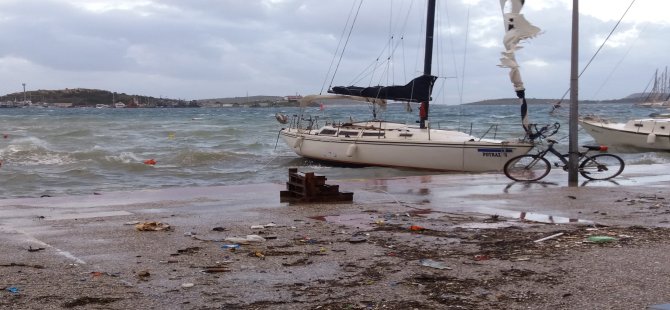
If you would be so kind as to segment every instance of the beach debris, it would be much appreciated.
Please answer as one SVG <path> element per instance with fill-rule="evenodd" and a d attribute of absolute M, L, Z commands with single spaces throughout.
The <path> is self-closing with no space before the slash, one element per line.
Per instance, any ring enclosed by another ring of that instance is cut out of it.
<path fill-rule="evenodd" d="M 422 259 L 418 262 L 423 266 L 430 267 L 436 269 L 445 270 L 452 270 L 452 269 L 442 262 L 431 259 Z"/>
<path fill-rule="evenodd" d="M 179 249 L 178 248 L 177 253 L 180 254 L 191 254 L 196 253 L 202 248 L 198 247 L 187 247 L 189 248 Z"/>
<path fill-rule="evenodd" d="M 253 225 L 249 228 L 252 229 L 261 229 L 266 228 L 262 225 Z"/>
<path fill-rule="evenodd" d="M 185 283 L 181 284 L 181 287 L 184 288 L 189 288 L 194 287 L 195 284 L 193 283 Z"/>
<path fill-rule="evenodd" d="M 282 263 L 282 266 L 288 266 L 286 267 L 294 266 L 305 265 L 313 263 L 307 258 L 301 258 L 291 262 Z"/>
<path fill-rule="evenodd" d="M 222 232 L 226 230 L 226 228 L 218 226 L 219 227 L 216 227 L 212 228 L 212 231 Z"/>
<path fill-rule="evenodd" d="M 163 223 L 155 221 L 151 221 L 149 222 L 139 223 L 135 225 L 135 229 L 139 231 L 166 231 L 171 229 L 170 225 Z"/>
<path fill-rule="evenodd" d="M 196 232 L 192 232 L 188 231 L 190 232 L 185 232 L 184 235 L 185 236 L 191 237 L 197 235 L 197 233 Z"/>
<path fill-rule="evenodd" d="M 561 233 L 557 233 L 543 238 L 538 239 L 533 242 L 537 243 L 542 242 L 547 240 L 559 237 L 565 234 L 562 231 Z"/>
<path fill-rule="evenodd" d="M 222 249 L 226 249 L 235 250 L 240 248 L 240 245 L 238 244 L 225 244 L 221 246 Z"/>
<path fill-rule="evenodd" d="M 339 185 L 331 185 L 325 184 L 326 176 L 317 176 L 312 172 L 302 173 L 298 172 L 297 168 L 289 168 L 288 174 L 289 180 L 286 184 L 287 190 L 280 192 L 280 202 L 290 202 L 294 203 L 307 202 L 349 202 L 353 201 L 353 193 L 349 192 L 339 192 Z"/>
<path fill-rule="evenodd" d="M 122 225 L 136 225 L 142 222 L 138 221 L 129 221 L 131 222 L 127 222 Z"/>
<path fill-rule="evenodd" d="M 478 254 L 473 257 L 475 261 L 480 261 L 489 260 L 490 258 L 490 256 L 481 254 Z"/>
<path fill-rule="evenodd" d="M 146 281 L 148 277 L 150 277 L 151 274 L 150 273 L 148 270 L 142 270 L 137 273 L 137 277 L 141 279 Z"/>
<path fill-rule="evenodd" d="M 7 291 L 13 294 L 19 294 L 20 290 L 18 287 L 9 287 L 5 289 Z"/>
<path fill-rule="evenodd" d="M 6 263 L 0 264 L 0 267 L 28 267 L 38 269 L 43 269 L 46 268 L 42 265 L 36 264 L 15 263 L 13 262 L 11 263 Z"/>
<path fill-rule="evenodd" d="M 155 165 L 157 162 L 153 159 L 149 159 L 142 162 L 145 164 L 148 165 Z"/>
<path fill-rule="evenodd" d="M 354 236 L 348 240 L 350 241 L 348 242 L 353 243 L 362 243 L 367 241 L 367 237 L 363 236 Z"/>
<path fill-rule="evenodd" d="M 35 252 L 45 250 L 45 248 L 41 247 L 36 248 L 32 248 L 32 246 L 28 246 L 30 247 L 27 249 L 29 252 Z"/>
<path fill-rule="evenodd" d="M 414 231 L 422 231 L 427 230 L 424 227 L 416 225 L 413 225 L 409 227 L 409 230 Z"/>
<path fill-rule="evenodd" d="M 609 236 L 595 235 L 597 236 L 589 236 L 587 239 L 587 241 L 594 243 L 607 243 L 617 241 L 617 238 Z"/>
<path fill-rule="evenodd" d="M 263 260 L 265 259 L 265 254 L 260 251 L 256 251 L 248 254 L 250 255 L 249 256 L 261 258 L 259 259 Z"/>
<path fill-rule="evenodd" d="M 226 238 L 223 240 L 229 242 L 233 243 L 245 245 L 246 244 L 264 242 L 266 239 L 258 235 L 248 235 L 244 238 L 240 237 L 232 237 Z"/>
<path fill-rule="evenodd" d="M 207 266 L 209 267 L 204 267 L 204 269 L 200 271 L 202 272 L 205 273 L 217 273 L 228 272 L 231 270 L 226 267 L 220 266 Z"/>

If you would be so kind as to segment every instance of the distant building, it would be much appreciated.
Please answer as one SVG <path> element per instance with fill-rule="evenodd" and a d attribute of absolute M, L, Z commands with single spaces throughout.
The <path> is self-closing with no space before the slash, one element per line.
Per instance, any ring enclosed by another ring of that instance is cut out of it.
<path fill-rule="evenodd" d="M 296 96 L 286 96 L 285 99 L 286 101 L 291 102 L 298 102 L 301 98 L 302 100 L 302 96 L 298 95 L 294 95 Z"/>

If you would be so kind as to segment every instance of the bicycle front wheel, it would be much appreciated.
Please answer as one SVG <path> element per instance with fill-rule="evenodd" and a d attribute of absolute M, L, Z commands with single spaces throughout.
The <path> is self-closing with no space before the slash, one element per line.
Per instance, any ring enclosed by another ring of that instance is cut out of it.
<path fill-rule="evenodd" d="M 599 154 L 587 158 L 579 165 L 579 173 L 584 177 L 591 180 L 605 180 L 613 178 L 619 175 L 623 170 L 625 165 L 623 160 L 618 156 L 611 154 Z"/>
<path fill-rule="evenodd" d="M 506 176 L 511 179 L 517 181 L 536 181 L 542 179 L 550 172 L 551 166 L 548 160 L 542 157 L 538 157 L 537 155 L 520 155 L 509 160 L 505 165 L 503 170 Z"/>

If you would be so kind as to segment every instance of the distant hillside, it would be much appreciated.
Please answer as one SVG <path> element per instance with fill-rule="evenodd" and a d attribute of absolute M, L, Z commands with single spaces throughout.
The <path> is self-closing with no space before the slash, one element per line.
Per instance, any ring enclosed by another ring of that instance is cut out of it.
<path fill-rule="evenodd" d="M 129 107 L 184 107 L 197 106 L 195 102 L 165 98 L 157 98 L 148 96 L 134 95 L 130 95 L 123 93 L 116 93 L 105 90 L 78 88 L 73 89 L 53 90 L 36 90 L 26 91 L 25 96 L 26 102 L 24 102 L 24 93 L 20 92 L 8 94 L 0 97 L 0 102 L 20 102 L 24 105 L 33 105 L 48 106 L 56 104 L 71 106 L 72 107 L 93 107 L 99 104 L 112 105 L 115 103 L 122 103 Z"/>
<path fill-rule="evenodd" d="M 196 100 L 197 104 L 203 107 L 211 107 L 234 106 L 264 106 L 275 105 L 281 103 L 285 103 L 284 97 L 278 96 L 246 96 L 244 97 L 236 97 L 220 98 L 204 99 Z"/>
<path fill-rule="evenodd" d="M 638 101 L 642 96 L 646 96 L 646 94 L 633 94 L 626 97 L 620 99 L 598 100 L 579 100 L 580 105 L 581 104 L 608 103 L 614 104 L 623 103 L 629 103 Z M 493 99 L 478 101 L 465 104 L 467 105 L 505 105 L 518 104 L 519 100 L 518 98 L 503 98 L 501 99 Z M 560 99 L 548 99 L 530 98 L 526 98 L 526 100 L 529 105 L 540 104 L 552 104 L 557 103 Z M 562 103 L 564 104 L 569 102 L 569 98 L 565 98 Z"/>

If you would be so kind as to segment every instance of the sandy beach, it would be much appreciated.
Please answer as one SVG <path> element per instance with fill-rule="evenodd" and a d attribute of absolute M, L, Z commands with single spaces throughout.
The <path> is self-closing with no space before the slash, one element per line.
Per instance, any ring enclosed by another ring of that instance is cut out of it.
<path fill-rule="evenodd" d="M 0 309 L 461 309 L 643 309 L 670 302 L 670 265 L 666 258 L 670 248 L 670 202 L 667 193 L 670 165 L 629 166 L 615 182 L 590 182 L 567 188 L 567 173 L 554 170 L 543 183 L 513 183 L 501 174 L 452 174 L 367 180 L 327 180 L 354 194 L 354 203 L 324 204 L 289 204 L 278 201 L 285 184 L 264 184 L 99 193 L 79 196 L 0 200 Z M 155 221 L 157 231 L 139 229 Z"/>

